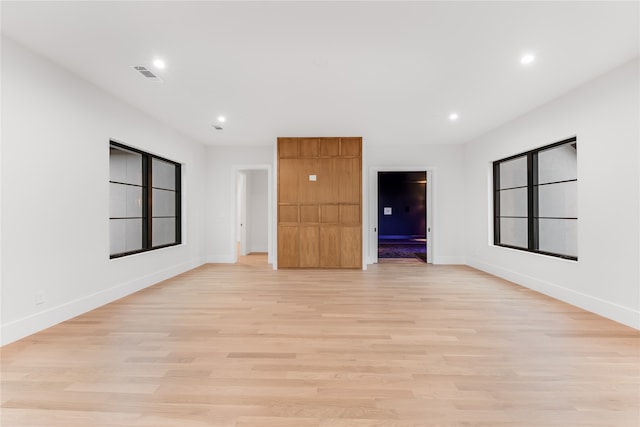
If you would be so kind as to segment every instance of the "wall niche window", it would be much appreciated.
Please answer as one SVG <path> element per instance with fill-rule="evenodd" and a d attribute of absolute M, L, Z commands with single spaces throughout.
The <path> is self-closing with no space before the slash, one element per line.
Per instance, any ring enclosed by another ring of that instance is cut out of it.
<path fill-rule="evenodd" d="M 577 239 L 577 140 L 576 137 L 493 162 L 494 202 L 494 244 L 501 246 L 574 260 L 578 260 Z"/>
<path fill-rule="evenodd" d="M 111 141 L 110 146 L 110 214 L 109 218 L 110 228 L 110 259 L 179 244 L 181 243 L 181 165 L 175 162 Z"/>

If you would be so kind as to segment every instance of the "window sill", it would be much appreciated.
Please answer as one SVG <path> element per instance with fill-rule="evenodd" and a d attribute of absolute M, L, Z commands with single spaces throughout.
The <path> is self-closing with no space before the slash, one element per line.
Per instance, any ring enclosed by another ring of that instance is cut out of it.
<path fill-rule="evenodd" d="M 112 261 L 122 259 L 129 259 L 132 257 L 148 254 L 157 253 L 155 252 L 166 250 L 166 249 L 180 247 L 185 245 L 185 243 L 179 243 L 177 244 L 173 244 L 160 247 L 152 249 L 133 252 L 120 255 L 113 256 L 109 255 L 109 260 Z"/>
<path fill-rule="evenodd" d="M 491 247 L 498 248 L 525 253 L 545 258 L 546 259 L 551 259 L 570 262 L 571 263 L 578 263 L 578 257 L 572 257 L 542 252 L 537 252 L 531 251 L 527 249 L 523 249 L 509 246 L 492 244 L 490 242 L 489 246 Z"/>

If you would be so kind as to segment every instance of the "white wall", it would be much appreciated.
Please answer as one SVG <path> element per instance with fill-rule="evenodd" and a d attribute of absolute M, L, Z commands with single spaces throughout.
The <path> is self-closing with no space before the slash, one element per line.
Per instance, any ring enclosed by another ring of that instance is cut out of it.
<path fill-rule="evenodd" d="M 206 151 L 204 147 L 169 129 L 135 109 L 7 39 L 2 38 L 2 205 L 1 342 L 6 344 L 201 264 L 204 260 L 204 223 L 206 172 Z M 184 164 L 183 187 L 184 245 L 113 260 L 109 258 L 109 138 Z M 36 295 L 44 292 L 45 304 L 36 305 Z"/>
<path fill-rule="evenodd" d="M 268 252 L 268 191 L 268 174 L 266 170 L 250 170 L 246 172 L 247 180 L 247 210 L 246 215 L 247 225 L 247 244 L 249 253 L 256 252 Z"/>
<path fill-rule="evenodd" d="M 236 177 L 237 167 L 248 169 L 253 165 L 273 165 L 274 159 L 274 148 L 266 146 L 250 147 L 236 147 L 214 146 L 207 149 L 207 184 L 206 253 L 208 262 L 230 263 L 234 261 L 236 204 Z"/>
<path fill-rule="evenodd" d="M 462 264 L 466 263 L 464 250 L 465 234 L 465 198 L 465 183 L 464 156 L 463 145 L 450 145 L 426 144 L 424 145 L 407 145 L 367 146 L 365 154 L 365 174 L 369 180 L 374 179 L 369 172 L 372 168 L 383 167 L 422 166 L 433 170 L 432 189 L 433 194 L 432 209 L 433 216 L 432 234 L 434 257 L 433 262 L 437 264 Z M 368 201 L 363 207 L 368 210 L 375 209 Z M 369 229 L 377 224 L 368 224 Z M 369 181 L 369 188 L 373 185 Z"/>
<path fill-rule="evenodd" d="M 635 60 L 466 145 L 466 244 L 467 260 L 470 265 L 623 323 L 640 328 L 640 277 L 639 270 L 640 248 L 639 169 L 640 119 L 639 96 L 639 61 Z M 578 262 L 571 261 L 493 246 L 491 242 L 489 170 L 492 161 L 558 141 L 576 135 L 578 146 Z"/>

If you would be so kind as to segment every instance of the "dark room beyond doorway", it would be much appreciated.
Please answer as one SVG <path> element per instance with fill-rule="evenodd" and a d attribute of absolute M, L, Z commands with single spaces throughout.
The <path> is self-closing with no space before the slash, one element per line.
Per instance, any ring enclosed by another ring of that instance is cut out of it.
<path fill-rule="evenodd" d="M 411 259 L 426 262 L 426 171 L 420 172 L 378 172 L 378 259 Z"/>

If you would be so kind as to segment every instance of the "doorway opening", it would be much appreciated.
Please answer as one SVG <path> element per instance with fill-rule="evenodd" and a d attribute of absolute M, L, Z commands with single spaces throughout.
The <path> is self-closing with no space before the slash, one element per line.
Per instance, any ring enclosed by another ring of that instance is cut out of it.
<path fill-rule="evenodd" d="M 412 165 L 406 166 L 392 166 L 388 167 L 380 166 L 374 166 L 369 169 L 369 225 L 368 253 L 367 264 L 374 264 L 379 262 L 378 252 L 380 241 L 378 237 L 379 217 L 384 215 L 384 209 L 379 213 L 379 184 L 378 176 L 380 172 L 426 172 L 426 177 L 425 191 L 426 195 L 425 200 L 426 206 L 425 213 L 426 235 L 426 264 L 432 264 L 436 258 L 437 253 L 437 241 L 434 226 L 437 222 L 436 213 L 436 199 L 434 194 L 436 187 L 436 174 L 434 168 L 428 166 Z M 421 261 L 416 259 L 410 261 L 416 265 L 426 265 Z M 396 258 L 396 260 L 410 260 L 407 258 Z M 382 262 L 392 260 L 392 258 L 385 258 Z"/>
<path fill-rule="evenodd" d="M 233 233 L 233 258 L 237 264 L 258 265 L 270 263 L 270 247 L 271 243 L 270 222 L 270 170 L 262 168 L 250 169 L 243 169 L 237 168 L 235 176 L 235 225 Z"/>
<path fill-rule="evenodd" d="M 411 261 L 427 263 L 427 194 L 426 190 L 427 176 L 426 171 L 379 171 L 378 179 L 378 262 L 399 261 L 407 262 Z"/>

